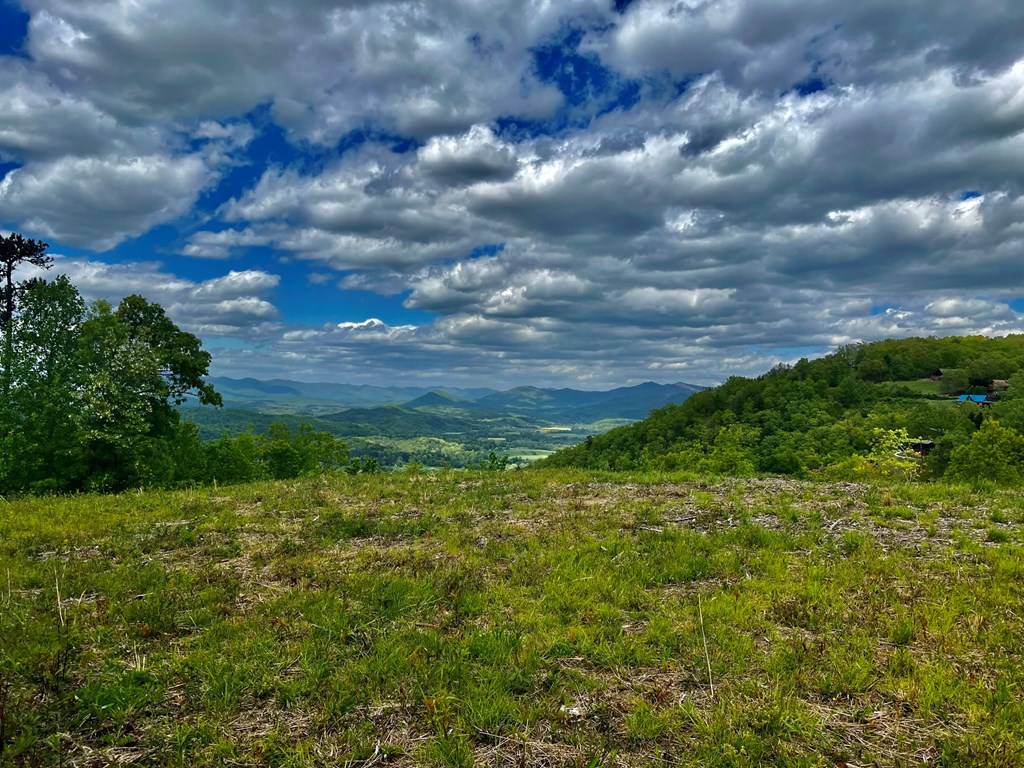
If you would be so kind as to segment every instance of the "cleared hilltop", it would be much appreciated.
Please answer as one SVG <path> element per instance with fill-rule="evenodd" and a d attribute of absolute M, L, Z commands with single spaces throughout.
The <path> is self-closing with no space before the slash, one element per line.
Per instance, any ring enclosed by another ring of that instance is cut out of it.
<path fill-rule="evenodd" d="M 980 494 L 939 484 L 875 485 L 766 479 L 677 481 L 669 477 L 533 471 L 477 473 L 453 472 L 334 477 L 193 491 L 33 499 L 0 505 L 0 763 L 15 766 L 102 765 L 424 765 L 681 766 L 1006 765 L 1024 749 L 1020 636 L 1024 633 L 1023 496 L 1011 491 Z"/>

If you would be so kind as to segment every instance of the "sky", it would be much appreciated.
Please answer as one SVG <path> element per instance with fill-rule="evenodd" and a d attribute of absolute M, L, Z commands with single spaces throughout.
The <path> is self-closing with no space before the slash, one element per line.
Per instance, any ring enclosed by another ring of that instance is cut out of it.
<path fill-rule="evenodd" d="M 600 389 L 649 381 L 711 384 L 851 343 L 915 335 L 1024 332 L 1024 2 L 1010 0 L 397 0 L 0 0 L 0 230 L 47 240 L 57 265 L 90 300 L 142 293 L 203 340 L 218 375 L 400 385 L 559 386 Z"/>

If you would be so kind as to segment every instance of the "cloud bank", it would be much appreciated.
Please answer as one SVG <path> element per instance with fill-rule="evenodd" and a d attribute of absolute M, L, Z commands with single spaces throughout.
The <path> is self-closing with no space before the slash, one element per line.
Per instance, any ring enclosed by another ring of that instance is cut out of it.
<path fill-rule="evenodd" d="M 650 379 L 708 383 L 849 342 L 918 334 L 1007 333 L 1023 331 L 1024 168 L 1024 6 L 1007 0 L 978 7 L 944 1 L 902 3 L 770 0 L 590 2 L 273 2 L 24 0 L 30 21 L 21 56 L 0 56 L 0 159 L 0 223 L 79 249 L 75 270 L 129 275 L 191 327 L 224 342 L 216 363 L 221 371 L 366 381 L 397 376 L 424 381 L 614 385 Z M 120 256 L 133 241 L 172 228 L 160 254 Z M 377 301 L 360 318 L 344 308 L 368 295 Z M 305 290 L 318 311 L 296 312 Z"/>

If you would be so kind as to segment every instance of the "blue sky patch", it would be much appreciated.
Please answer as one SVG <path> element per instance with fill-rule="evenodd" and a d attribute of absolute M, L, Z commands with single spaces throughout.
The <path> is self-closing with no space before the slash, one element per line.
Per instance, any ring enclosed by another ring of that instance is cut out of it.
<path fill-rule="evenodd" d="M 584 37 L 583 29 L 568 29 L 564 35 L 548 44 L 533 49 L 532 53 L 536 74 L 541 81 L 554 84 L 559 88 L 568 104 L 578 106 L 589 102 L 605 94 L 614 76 L 600 61 L 596 56 L 579 54 L 578 48 Z"/>
<path fill-rule="evenodd" d="M 593 114 L 603 114 L 617 109 L 628 110 L 637 103 L 640 97 L 640 82 L 623 78 L 605 66 L 595 54 L 581 54 L 578 49 L 585 36 L 584 30 L 577 28 L 567 28 L 549 43 L 532 49 L 535 72 L 539 80 L 558 86 L 568 106 L 577 108 L 591 105 Z"/>
<path fill-rule="evenodd" d="M 485 244 L 474 247 L 467 258 L 472 259 L 497 255 L 505 250 L 505 243 L 498 243 L 494 244 Z"/>
<path fill-rule="evenodd" d="M 368 143 L 376 143 L 387 147 L 396 154 L 403 154 L 415 151 L 424 145 L 415 139 L 401 136 L 373 128 L 359 128 L 348 133 L 339 140 L 335 148 L 338 156 L 342 156 L 363 146 Z"/>
<path fill-rule="evenodd" d="M 806 97 L 824 91 L 829 87 L 829 83 L 824 79 L 816 75 L 812 75 L 804 80 L 794 85 L 793 90 L 802 97 Z"/>
<path fill-rule="evenodd" d="M 4 162 L 0 162 L 0 180 L 2 180 L 8 173 L 21 167 L 20 163 Z"/>
<path fill-rule="evenodd" d="M 11 0 L 0 0 L 0 55 L 15 56 L 27 56 L 24 50 L 28 29 L 29 15 L 16 6 Z"/>

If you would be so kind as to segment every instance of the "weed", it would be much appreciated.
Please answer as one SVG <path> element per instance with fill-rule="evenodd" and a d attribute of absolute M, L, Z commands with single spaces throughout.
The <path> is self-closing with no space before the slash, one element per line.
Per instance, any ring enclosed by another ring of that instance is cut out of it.
<path fill-rule="evenodd" d="M 996 543 L 1005 543 L 1011 541 L 1011 534 L 1006 530 L 992 526 L 986 530 L 986 537 L 988 541 Z"/>
<path fill-rule="evenodd" d="M 14 703 L 12 697 L 12 674 L 8 671 L 4 671 L 0 676 L 0 757 L 2 757 L 8 741 L 9 724 L 13 722 L 14 718 Z"/>
<path fill-rule="evenodd" d="M 894 645 L 901 646 L 906 646 L 914 639 L 915 629 L 913 621 L 904 617 L 895 623 L 890 632 L 890 640 Z"/>

